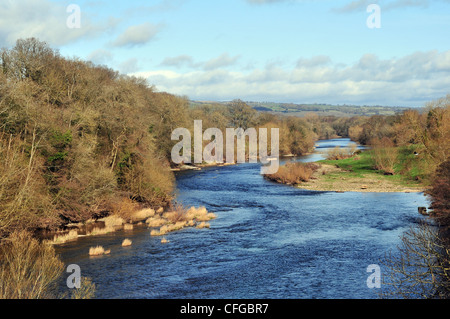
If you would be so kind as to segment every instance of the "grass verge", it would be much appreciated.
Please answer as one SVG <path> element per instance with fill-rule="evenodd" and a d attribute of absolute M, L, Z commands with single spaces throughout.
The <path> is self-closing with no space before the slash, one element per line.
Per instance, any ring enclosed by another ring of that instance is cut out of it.
<path fill-rule="evenodd" d="M 388 182 L 400 186 L 410 188 L 425 188 L 427 185 L 424 172 L 425 166 L 424 162 L 419 155 L 414 154 L 417 148 L 413 147 L 399 147 L 397 159 L 394 168 L 394 175 L 387 174 L 383 171 L 375 168 L 374 152 L 371 149 L 349 158 L 338 160 L 322 160 L 317 163 L 324 165 L 331 165 L 341 170 L 326 171 L 320 177 L 323 183 L 332 183 L 338 180 L 357 179 L 369 179 Z"/>

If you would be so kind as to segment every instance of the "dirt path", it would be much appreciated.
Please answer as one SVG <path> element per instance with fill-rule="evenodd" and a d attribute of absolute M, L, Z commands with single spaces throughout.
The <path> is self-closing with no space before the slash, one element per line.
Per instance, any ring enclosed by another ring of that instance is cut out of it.
<path fill-rule="evenodd" d="M 316 171 L 310 181 L 297 186 L 302 189 L 322 191 L 351 192 L 418 192 L 422 192 L 424 188 L 418 187 L 407 187 L 395 182 L 382 177 L 366 175 L 363 177 L 359 177 L 353 176 L 344 170 L 331 165 L 321 164 L 321 168 Z"/>

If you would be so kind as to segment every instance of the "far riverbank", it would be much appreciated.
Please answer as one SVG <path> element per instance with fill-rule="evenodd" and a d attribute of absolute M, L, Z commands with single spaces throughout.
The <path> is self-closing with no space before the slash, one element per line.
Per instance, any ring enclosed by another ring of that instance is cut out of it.
<path fill-rule="evenodd" d="M 320 164 L 320 168 L 314 172 L 310 180 L 299 185 L 296 187 L 303 189 L 319 191 L 353 192 L 402 192 L 406 193 L 417 192 L 424 192 L 424 186 L 415 183 L 403 184 L 401 181 L 378 174 L 373 173 L 359 176 L 336 166 L 327 164 Z"/>
<path fill-rule="evenodd" d="M 421 158 L 415 154 L 414 150 L 407 148 L 398 148 L 397 160 L 393 171 L 389 173 L 376 169 L 373 151 L 361 149 L 353 152 L 347 145 L 335 151 L 342 151 L 343 159 L 326 159 L 333 148 L 327 147 L 331 145 L 320 145 L 321 157 L 300 162 L 312 164 L 300 164 L 295 160 L 285 163 L 275 175 L 267 175 L 266 178 L 275 182 L 293 185 L 298 188 L 317 191 L 354 192 L 402 192 L 406 193 L 417 192 L 423 192 L 427 189 L 426 179 L 421 164 Z M 346 155 L 348 152 L 353 155 Z"/>

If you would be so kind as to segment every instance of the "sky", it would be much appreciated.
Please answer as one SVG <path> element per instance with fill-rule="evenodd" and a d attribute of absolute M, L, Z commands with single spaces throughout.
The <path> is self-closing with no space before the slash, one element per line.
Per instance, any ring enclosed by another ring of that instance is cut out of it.
<path fill-rule="evenodd" d="M 214 0 L 145 0 L 127 1 L 77 0 L 63 1 L 41 0 L 0 0 L 0 47 L 13 47 L 17 39 L 35 37 L 48 43 L 66 57 L 92 61 L 96 64 L 105 65 L 121 73 L 145 78 L 157 90 L 187 97 L 192 100 L 213 101 L 241 99 L 246 101 L 374 105 L 419 107 L 450 93 L 450 0 Z M 367 8 L 372 4 L 378 5 L 379 15 L 374 11 Z M 374 22 L 379 22 L 379 27 L 369 28 Z M 73 10 L 72 3 L 79 9 Z"/>

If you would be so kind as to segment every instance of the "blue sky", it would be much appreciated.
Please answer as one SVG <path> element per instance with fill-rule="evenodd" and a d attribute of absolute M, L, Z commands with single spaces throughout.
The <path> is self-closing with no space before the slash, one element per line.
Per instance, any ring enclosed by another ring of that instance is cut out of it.
<path fill-rule="evenodd" d="M 144 77 L 160 91 L 165 91 L 198 100 L 228 100 L 239 98 L 243 100 L 312 103 L 423 106 L 426 102 L 445 96 L 450 90 L 450 0 L 350 0 L 342 1 L 320 0 L 223 0 L 217 1 L 183 0 L 102 1 L 0 0 L 0 46 L 12 47 L 17 38 L 36 37 L 49 43 L 67 57 L 75 57 L 106 65 L 123 73 Z M 370 29 L 365 22 L 370 15 L 366 10 L 370 3 L 377 3 L 381 10 L 381 29 Z M 70 13 L 66 12 L 67 5 L 74 3 L 81 9 L 81 29 L 70 29 L 65 25 Z"/>

